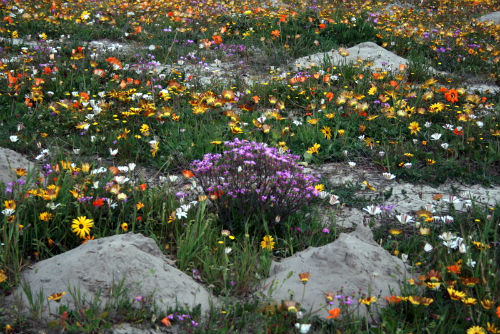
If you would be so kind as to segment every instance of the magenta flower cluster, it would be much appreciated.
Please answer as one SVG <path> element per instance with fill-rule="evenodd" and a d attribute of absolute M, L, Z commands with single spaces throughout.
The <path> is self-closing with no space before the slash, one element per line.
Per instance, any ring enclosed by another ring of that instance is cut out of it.
<path fill-rule="evenodd" d="M 202 160 L 194 160 L 191 165 L 191 170 L 198 179 L 204 191 L 214 202 L 223 218 L 228 219 L 235 212 L 242 216 L 249 217 L 256 214 L 277 221 L 300 209 L 320 194 L 314 186 L 319 180 L 320 175 L 305 174 L 303 166 L 298 165 L 299 156 L 280 153 L 277 148 L 269 147 L 263 143 L 252 142 L 235 138 L 233 141 L 223 143 L 227 150 L 220 154 L 205 154 Z"/>

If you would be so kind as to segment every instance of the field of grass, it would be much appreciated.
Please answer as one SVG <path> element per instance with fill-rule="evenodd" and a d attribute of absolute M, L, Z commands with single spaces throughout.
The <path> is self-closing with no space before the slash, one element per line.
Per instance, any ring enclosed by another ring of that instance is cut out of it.
<path fill-rule="evenodd" d="M 132 231 L 152 238 L 181 271 L 200 277 L 224 303 L 203 318 L 198 310 L 153 310 L 148 300 L 125 300 L 105 306 L 73 310 L 58 308 L 59 321 L 42 319 L 35 301 L 28 316 L 7 305 L 0 306 L 0 326 L 6 333 L 23 333 L 37 327 L 57 331 L 98 333 L 121 321 L 167 329 L 171 325 L 186 333 L 500 333 L 500 207 L 471 202 L 463 212 L 436 196 L 434 206 L 405 212 L 415 220 L 406 224 L 391 214 L 374 232 L 375 240 L 397 257 L 405 256 L 420 277 L 402 286 L 403 295 L 378 297 L 373 323 L 343 313 L 343 309 L 326 309 L 327 322 L 287 305 L 274 305 L 251 294 L 261 279 L 267 276 L 271 260 L 283 258 L 311 246 L 320 246 L 334 241 L 342 230 L 322 225 L 317 209 L 339 195 L 341 203 L 367 203 L 348 186 L 339 189 L 320 179 L 303 173 L 303 167 L 332 162 L 369 166 L 386 177 L 418 184 L 440 185 L 454 181 L 488 186 L 500 184 L 500 94 L 470 91 L 470 83 L 500 84 L 500 26 L 476 20 L 480 15 L 500 10 L 497 0 L 358 1 L 203 1 L 153 0 L 147 1 L 3 0 L 0 6 L 0 146 L 20 152 L 37 162 L 41 174 L 18 168 L 18 180 L 0 186 L 0 302 L 19 284 L 19 271 L 29 264 L 60 254 L 92 239 Z M 334 65 L 327 61 L 309 69 L 295 70 L 288 65 L 300 57 L 336 49 L 342 54 L 347 48 L 369 40 L 409 60 L 409 67 L 371 69 L 368 62 Z M 220 72 L 208 86 L 204 69 L 212 70 L 219 65 Z M 452 217 L 447 224 L 437 221 L 440 214 Z"/>

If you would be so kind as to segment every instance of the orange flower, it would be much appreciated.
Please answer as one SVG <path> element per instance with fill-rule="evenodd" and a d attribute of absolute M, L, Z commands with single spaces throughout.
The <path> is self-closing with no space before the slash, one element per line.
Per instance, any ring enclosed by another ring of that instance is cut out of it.
<path fill-rule="evenodd" d="M 189 178 L 194 177 L 194 175 L 191 171 L 187 170 L 183 170 L 182 173 L 185 178 Z"/>
<path fill-rule="evenodd" d="M 328 310 L 329 316 L 328 315 L 327 319 L 337 319 L 339 316 L 341 312 L 340 308 L 334 308 L 330 310 Z"/>
<path fill-rule="evenodd" d="M 386 295 L 385 299 L 389 304 L 393 303 L 397 303 L 401 302 L 402 298 L 399 296 L 394 296 L 394 295 L 387 297 Z"/>
<path fill-rule="evenodd" d="M 169 319 L 167 318 L 169 317 L 164 317 L 161 321 L 161 323 L 165 325 L 167 327 L 171 327 L 171 323 Z"/>
<path fill-rule="evenodd" d="M 308 281 L 310 276 L 310 272 L 303 272 L 298 274 L 300 279 L 304 285 Z"/>
<path fill-rule="evenodd" d="M 458 91 L 454 89 L 451 89 L 446 92 L 444 92 L 444 94 L 445 98 L 448 102 L 453 103 L 458 101 Z"/>
<path fill-rule="evenodd" d="M 215 35 L 211 37 L 213 38 L 211 39 L 215 42 L 214 43 L 218 45 L 222 43 L 222 37 L 219 35 Z"/>
<path fill-rule="evenodd" d="M 456 274 L 460 274 L 461 270 L 461 266 L 458 264 L 454 265 L 451 265 L 446 267 L 449 273 L 450 272 Z"/>
<path fill-rule="evenodd" d="M 280 31 L 278 30 L 273 30 L 271 33 L 272 36 L 278 38 L 280 35 Z"/>
<path fill-rule="evenodd" d="M 500 317 L 500 307 L 499 305 L 496 309 L 496 314 L 499 319 Z"/>
<path fill-rule="evenodd" d="M 122 66 L 121 62 L 115 57 L 109 57 L 105 60 L 109 63 L 116 66 L 116 67 L 121 68 Z"/>

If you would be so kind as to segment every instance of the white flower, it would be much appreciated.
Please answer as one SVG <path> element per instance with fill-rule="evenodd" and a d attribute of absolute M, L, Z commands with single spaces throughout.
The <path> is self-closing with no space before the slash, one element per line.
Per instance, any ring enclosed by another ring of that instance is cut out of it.
<path fill-rule="evenodd" d="M 448 216 L 433 216 L 433 219 L 436 221 L 441 221 L 448 224 L 453 222 L 454 220 L 455 219 L 451 216 L 447 215 Z"/>
<path fill-rule="evenodd" d="M 414 220 L 412 216 L 403 213 L 399 215 L 396 215 L 397 220 L 402 224 L 404 224 L 414 222 Z"/>
<path fill-rule="evenodd" d="M 231 253 L 232 249 L 233 248 L 227 247 L 226 247 L 224 251 L 226 253 L 224 254 L 228 254 Z"/>
<path fill-rule="evenodd" d="M 329 194 L 329 193 L 325 191 L 321 191 L 320 193 L 319 191 L 319 195 L 320 199 L 325 199 Z"/>
<path fill-rule="evenodd" d="M 75 149 L 77 148 L 73 149 L 73 153 L 75 154 L 79 154 L 80 153 L 80 149 Z"/>
<path fill-rule="evenodd" d="M 446 150 L 447 148 L 448 150 L 449 144 L 447 143 L 443 143 L 442 142 L 441 147 Z"/>
<path fill-rule="evenodd" d="M 11 142 L 17 142 L 18 140 L 18 136 L 16 135 L 11 135 L 9 138 Z"/>
<path fill-rule="evenodd" d="M 407 262 L 408 260 L 408 255 L 404 253 L 401 253 L 401 258 L 403 262 Z"/>
<path fill-rule="evenodd" d="M 404 164 L 404 168 L 408 169 L 412 167 L 412 163 L 409 162 Z"/>
<path fill-rule="evenodd" d="M 424 125 L 426 128 L 430 128 L 432 126 L 432 122 L 427 121 Z"/>
<path fill-rule="evenodd" d="M 378 154 L 380 157 L 384 157 L 385 156 L 385 152 L 383 151 L 379 151 Z"/>
<path fill-rule="evenodd" d="M 339 204 L 340 202 L 338 196 L 337 196 L 333 194 L 330 195 L 329 204 L 332 205 Z"/>
<path fill-rule="evenodd" d="M 51 210 L 53 211 L 54 210 L 58 207 L 62 205 L 59 203 L 55 204 L 54 202 L 50 202 L 46 204 L 46 207 Z"/>
<path fill-rule="evenodd" d="M 396 176 L 393 174 L 385 172 L 385 173 L 382 174 L 385 179 L 388 180 L 393 180 Z"/>
<path fill-rule="evenodd" d="M 430 138 L 432 139 L 430 140 L 439 140 L 441 138 L 442 134 L 440 133 L 433 133 Z"/>
<path fill-rule="evenodd" d="M 292 123 L 297 126 L 303 125 L 302 124 L 302 122 L 297 120 L 293 120 Z"/>
<path fill-rule="evenodd" d="M 353 168 L 354 167 L 356 166 L 356 163 L 354 162 L 348 162 L 349 167 Z"/>
<path fill-rule="evenodd" d="M 458 249 L 461 254 L 465 254 L 467 251 L 467 249 L 465 243 L 461 242 L 463 243 L 460 243 Z"/>
<path fill-rule="evenodd" d="M 174 175 L 173 175 L 169 175 L 168 178 L 169 182 L 174 183 L 176 180 L 177 182 L 178 176 Z"/>
<path fill-rule="evenodd" d="M 362 209 L 368 213 L 368 214 L 373 215 L 377 215 L 381 213 L 382 213 L 382 211 L 379 207 L 375 205 L 371 205 Z"/>
<path fill-rule="evenodd" d="M 428 253 L 432 251 L 433 250 L 433 246 L 431 244 L 427 243 L 426 243 L 424 247 L 424 251 Z"/>
<path fill-rule="evenodd" d="M 128 172 L 128 167 L 126 166 L 118 166 L 117 168 L 121 173 L 125 173 Z"/>
<path fill-rule="evenodd" d="M 91 172 L 92 175 L 105 173 L 108 170 L 104 167 L 101 167 L 97 169 L 93 169 Z"/>
<path fill-rule="evenodd" d="M 6 216 L 9 216 L 14 214 L 15 212 L 15 210 L 13 209 L 5 209 L 1 211 L 2 214 Z"/>
<path fill-rule="evenodd" d="M 473 261 L 470 257 L 468 260 L 467 258 L 466 264 L 471 267 L 474 268 L 476 264 L 476 261 Z"/>
<path fill-rule="evenodd" d="M 117 155 L 118 151 L 118 149 L 113 150 L 112 148 L 109 148 L 110 155 L 114 156 Z"/>
<path fill-rule="evenodd" d="M 296 323 L 295 326 L 299 331 L 302 334 L 308 333 L 311 327 L 311 324 L 304 324 Z"/>
<path fill-rule="evenodd" d="M 463 243 L 463 238 L 459 237 L 454 234 L 450 232 L 444 232 L 438 237 L 443 241 L 443 245 L 447 247 L 453 249 L 455 249 L 460 246 L 463 250 L 465 246 L 461 246 Z"/>
<path fill-rule="evenodd" d="M 476 123 L 479 128 L 482 128 L 484 125 L 485 124 L 481 121 L 477 121 Z"/>
<path fill-rule="evenodd" d="M 177 219 L 186 218 L 187 218 L 187 212 L 182 210 L 182 208 L 178 208 L 177 207 L 176 212 Z"/>
<path fill-rule="evenodd" d="M 129 171 L 134 171 L 136 167 L 136 164 L 134 163 L 129 163 L 128 166 Z"/>
<path fill-rule="evenodd" d="M 120 175 L 116 175 L 114 179 L 116 183 L 120 184 L 121 185 L 129 181 L 130 179 L 125 177 L 125 176 Z"/>

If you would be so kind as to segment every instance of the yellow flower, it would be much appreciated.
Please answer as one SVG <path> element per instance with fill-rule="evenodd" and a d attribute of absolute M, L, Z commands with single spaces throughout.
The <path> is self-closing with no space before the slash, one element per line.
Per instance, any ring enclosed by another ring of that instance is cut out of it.
<path fill-rule="evenodd" d="M 312 154 L 316 153 L 317 154 L 319 153 L 319 149 L 321 145 L 316 143 L 312 146 L 313 147 L 308 148 L 307 153 Z"/>
<path fill-rule="evenodd" d="M 141 129 L 140 127 L 140 132 L 144 134 L 145 134 L 149 133 L 149 129 L 150 130 L 148 125 L 146 124 L 142 124 Z"/>
<path fill-rule="evenodd" d="M 343 136 L 345 132 L 345 130 L 341 129 L 340 129 L 336 132 L 340 135 L 338 136 Z"/>
<path fill-rule="evenodd" d="M 4 270 L 2 270 L 4 269 L 0 270 L 0 283 L 1 283 L 7 280 L 7 277 Z"/>
<path fill-rule="evenodd" d="M 469 334 L 484 334 L 486 333 L 485 329 L 479 326 L 474 326 L 467 329 L 466 333 Z"/>
<path fill-rule="evenodd" d="M 5 200 L 4 203 L 4 208 L 6 209 L 10 209 L 15 210 L 16 208 L 16 202 L 13 200 Z"/>
<path fill-rule="evenodd" d="M 82 172 L 87 173 L 89 172 L 91 165 L 88 163 L 82 163 L 81 168 Z"/>
<path fill-rule="evenodd" d="M 402 233 L 402 230 L 400 229 L 390 229 L 389 232 L 391 235 L 398 235 Z"/>
<path fill-rule="evenodd" d="M 233 127 L 230 127 L 232 133 L 236 134 L 240 134 L 244 132 L 243 131 L 240 127 L 235 126 L 231 126 Z"/>
<path fill-rule="evenodd" d="M 59 302 L 60 300 L 66 293 L 65 291 L 58 293 L 54 293 L 49 296 L 48 299 L 54 301 Z"/>
<path fill-rule="evenodd" d="M 270 250 L 270 251 L 274 249 L 274 247 L 275 243 L 273 238 L 271 235 L 267 235 L 265 236 L 264 236 L 262 241 L 261 242 L 261 248 L 264 249 Z"/>
<path fill-rule="evenodd" d="M 417 134 L 421 129 L 418 122 L 411 122 L 408 128 L 409 129 L 411 130 L 411 134 Z"/>
<path fill-rule="evenodd" d="M 463 298 L 462 301 L 464 304 L 469 306 L 474 305 L 477 303 L 477 299 L 475 298 L 470 297 L 468 298 Z"/>
<path fill-rule="evenodd" d="M 454 300 L 461 300 L 466 297 L 466 294 L 463 292 L 455 290 L 452 288 L 447 288 L 447 290 L 451 299 Z"/>
<path fill-rule="evenodd" d="M 323 191 L 324 189 L 324 185 L 322 184 L 318 184 L 313 187 L 319 192 Z"/>
<path fill-rule="evenodd" d="M 370 305 L 372 303 L 377 301 L 377 298 L 373 296 L 369 296 L 369 297 L 363 299 L 359 299 L 359 303 L 361 304 Z"/>
<path fill-rule="evenodd" d="M 92 219 L 89 219 L 85 216 L 81 216 L 74 219 L 73 219 L 71 227 L 73 233 L 77 234 L 80 238 L 84 239 L 86 236 L 90 234 L 90 229 L 93 225 L 94 224 Z"/>
<path fill-rule="evenodd" d="M 312 125 L 316 125 L 318 123 L 319 119 L 315 118 L 310 118 L 312 119 L 308 119 L 307 122 Z"/>
<path fill-rule="evenodd" d="M 372 86 L 368 91 L 368 95 L 375 95 L 377 91 L 377 87 L 376 86 Z"/>
<path fill-rule="evenodd" d="M 128 231 L 128 224 L 125 222 L 124 222 L 120 225 L 122 229 L 126 232 Z"/>
<path fill-rule="evenodd" d="M 145 206 L 142 202 L 138 202 L 136 205 L 136 210 L 138 211 L 144 207 Z"/>
<path fill-rule="evenodd" d="M 41 214 L 40 212 L 39 219 L 43 221 L 48 221 L 53 218 L 53 214 L 48 212 L 42 212 Z"/>
<path fill-rule="evenodd" d="M 324 126 L 321 130 L 321 131 L 325 137 L 326 139 L 330 139 L 332 135 L 331 128 L 327 126 Z"/>
<path fill-rule="evenodd" d="M 489 309 L 494 305 L 494 302 L 491 300 L 487 299 L 483 299 L 482 301 L 481 299 L 481 304 L 483 308 L 488 310 Z"/>
<path fill-rule="evenodd" d="M 432 104 L 429 108 L 429 112 L 434 113 L 436 113 L 442 111 L 444 108 L 445 107 L 443 103 L 439 102 L 438 103 Z"/>

